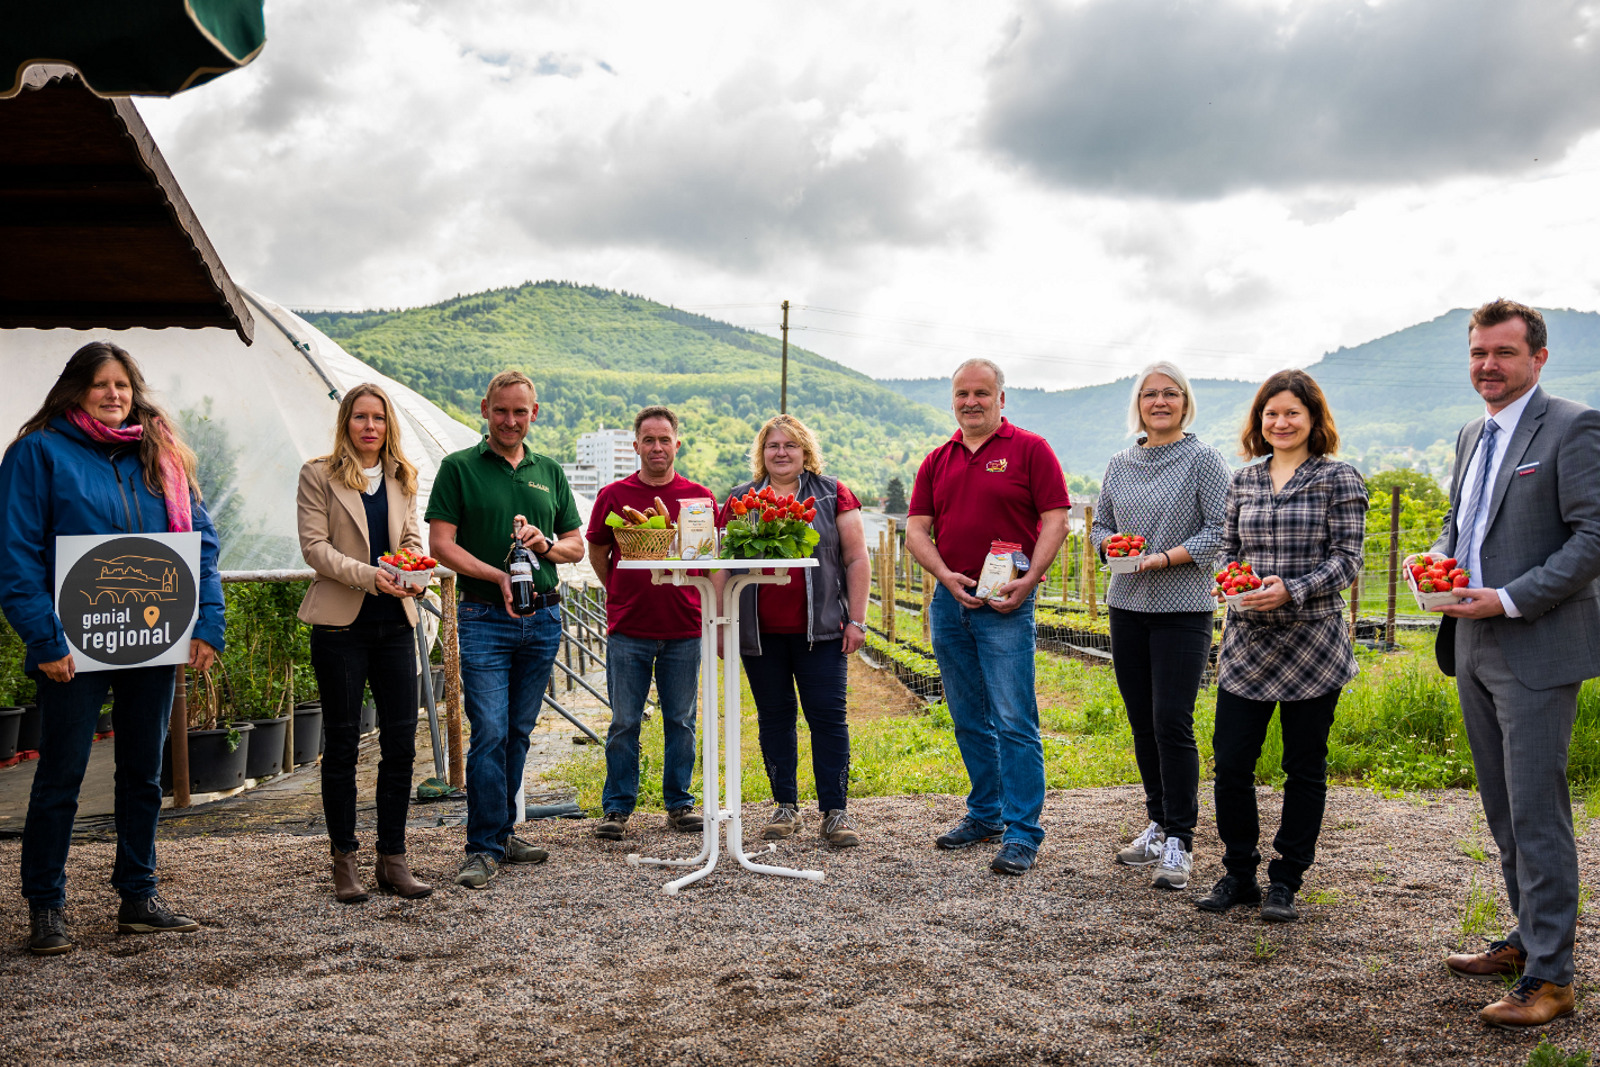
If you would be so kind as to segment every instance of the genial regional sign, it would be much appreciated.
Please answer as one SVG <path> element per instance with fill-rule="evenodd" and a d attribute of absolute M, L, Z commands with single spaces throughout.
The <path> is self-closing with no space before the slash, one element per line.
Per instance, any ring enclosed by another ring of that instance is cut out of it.
<path fill-rule="evenodd" d="M 188 660 L 188 643 L 197 614 L 197 579 L 200 545 L 199 533 L 57 537 L 56 566 L 56 606 L 79 672 L 182 663 Z"/>

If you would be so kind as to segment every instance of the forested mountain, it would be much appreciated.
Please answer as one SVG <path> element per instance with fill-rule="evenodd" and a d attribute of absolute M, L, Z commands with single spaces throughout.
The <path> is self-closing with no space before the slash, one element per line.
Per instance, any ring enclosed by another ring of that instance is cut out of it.
<path fill-rule="evenodd" d="M 624 293 L 560 282 L 542 282 L 467 296 L 420 309 L 350 313 L 304 313 L 306 318 L 354 355 L 421 392 L 476 429 L 481 388 L 494 373 L 511 366 L 526 370 L 539 386 L 541 412 L 532 434 L 536 448 L 570 462 L 576 434 L 603 426 L 627 426 L 640 406 L 665 402 L 683 418 L 686 449 L 679 469 L 722 493 L 746 476 L 748 450 L 760 422 L 778 411 L 780 344 L 770 337 Z M 1466 310 L 1459 309 L 1373 341 L 1329 353 L 1307 367 L 1327 392 L 1343 442 L 1341 454 L 1367 473 L 1405 466 L 1445 476 L 1458 428 L 1482 410 L 1466 376 Z M 827 466 L 873 502 L 896 475 L 909 487 L 922 456 L 952 431 L 948 378 L 879 381 L 791 344 L 788 408 L 819 432 Z M 1050 440 L 1068 473 L 1098 479 L 1111 455 L 1131 442 L 1125 426 L 1131 380 L 1069 390 L 1007 389 L 1007 416 Z M 1550 392 L 1600 406 L 1600 313 L 1553 310 L 1547 311 L 1551 356 L 1541 381 Z M 1234 461 L 1240 424 L 1258 383 L 1197 378 L 1198 433 Z"/>
<path fill-rule="evenodd" d="M 467 296 L 420 309 L 350 313 L 303 313 L 304 317 L 355 356 L 425 395 L 473 427 L 481 427 L 477 403 L 491 375 L 512 366 L 526 371 L 538 385 L 540 413 L 531 435 L 536 448 L 567 463 L 573 459 L 576 434 L 602 427 L 627 427 L 640 407 L 661 402 L 680 414 L 686 448 L 678 469 L 722 494 L 748 476 L 748 452 L 759 425 L 779 410 L 780 344 L 773 338 L 623 293 L 559 282 L 542 282 Z M 909 484 L 923 455 L 954 429 L 948 413 L 905 398 L 862 374 L 790 344 L 788 409 L 819 434 L 827 471 L 841 477 L 871 503 L 897 474 Z"/>
<path fill-rule="evenodd" d="M 1410 466 L 1441 478 L 1447 473 L 1459 427 L 1482 412 L 1482 403 L 1470 386 L 1467 370 L 1467 309 L 1455 309 L 1435 319 L 1351 348 L 1341 348 L 1306 366 L 1326 392 L 1343 442 L 1340 455 L 1367 472 Z M 1125 423 L 1130 398 L 1131 378 L 1112 383 L 1062 391 L 1008 388 L 1007 417 L 1050 440 L 1068 471 L 1100 477 L 1109 456 L 1130 442 Z M 1600 313 L 1545 309 L 1551 356 L 1540 381 L 1549 392 L 1600 407 Z M 1235 462 L 1240 425 L 1259 383 L 1194 378 L 1198 413 L 1195 431 Z M 883 384 L 910 398 L 942 406 L 948 394 L 948 380 L 940 379 L 885 380 Z"/>

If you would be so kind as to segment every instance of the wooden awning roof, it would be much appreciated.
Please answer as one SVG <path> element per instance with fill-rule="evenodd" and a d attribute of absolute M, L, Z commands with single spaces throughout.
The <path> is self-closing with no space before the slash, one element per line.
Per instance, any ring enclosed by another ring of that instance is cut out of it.
<path fill-rule="evenodd" d="M 0 105 L 0 327 L 93 329 L 222 327 L 233 330 L 248 344 L 253 338 L 254 320 L 131 101 L 96 96 L 68 66 L 35 66 L 25 74 L 23 90 Z"/>

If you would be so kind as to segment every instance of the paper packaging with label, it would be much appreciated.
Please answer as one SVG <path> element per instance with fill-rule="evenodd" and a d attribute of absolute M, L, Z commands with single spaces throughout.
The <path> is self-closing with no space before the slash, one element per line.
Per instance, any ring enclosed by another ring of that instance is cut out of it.
<path fill-rule="evenodd" d="M 680 499 L 677 526 L 680 558 L 684 560 L 715 559 L 717 551 L 716 536 L 716 501 L 709 498 Z"/>
<path fill-rule="evenodd" d="M 1020 544 L 1000 541 L 993 541 L 972 595 L 979 600 L 1000 599 L 999 589 L 1016 578 L 1018 574 L 1017 558 L 1021 550 Z"/>

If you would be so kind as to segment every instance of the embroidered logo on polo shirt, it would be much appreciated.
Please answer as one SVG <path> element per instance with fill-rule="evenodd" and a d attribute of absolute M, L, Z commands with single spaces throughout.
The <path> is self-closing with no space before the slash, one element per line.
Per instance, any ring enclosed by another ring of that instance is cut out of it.
<path fill-rule="evenodd" d="M 1007 459 L 1003 458 L 989 460 L 985 468 L 986 472 L 997 473 L 1002 473 L 1006 471 L 1007 467 Z"/>
<path fill-rule="evenodd" d="M 550 492 L 549 488 L 546 486 L 530 480 L 527 484 L 531 488 L 535 488 L 548 493 Z"/>

